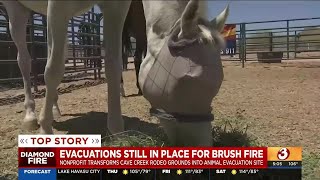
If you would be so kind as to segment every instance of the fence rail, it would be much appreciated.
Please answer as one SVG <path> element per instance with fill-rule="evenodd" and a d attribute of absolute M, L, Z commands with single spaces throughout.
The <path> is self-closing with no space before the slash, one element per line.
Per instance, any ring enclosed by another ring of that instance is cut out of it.
<path fill-rule="evenodd" d="M 283 53 L 283 60 L 306 59 L 320 59 L 320 17 L 316 17 L 314 18 L 308 18 L 292 19 L 269 21 L 253 22 L 237 23 L 236 39 L 237 43 L 237 52 L 235 56 L 223 56 L 222 59 L 228 61 L 241 61 L 243 66 L 245 61 L 258 61 L 258 53 L 265 52 L 278 52 Z M 276 25 L 273 23 L 279 23 Z M 269 28 L 263 28 L 265 27 L 271 27 Z"/>

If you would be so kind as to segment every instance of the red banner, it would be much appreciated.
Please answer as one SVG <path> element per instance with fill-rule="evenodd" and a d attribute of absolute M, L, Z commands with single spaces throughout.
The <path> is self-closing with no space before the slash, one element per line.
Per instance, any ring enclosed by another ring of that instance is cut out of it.
<path fill-rule="evenodd" d="M 164 148 L 148 147 L 139 148 L 135 147 L 103 147 L 101 148 L 19 148 L 19 167 L 37 167 L 72 168 L 81 168 L 116 169 L 122 168 L 133 169 L 142 169 L 146 168 L 150 169 L 171 168 L 199 168 L 204 169 L 208 168 L 212 169 L 221 168 L 267 168 L 267 147 L 235 148 L 220 148 L 216 147 L 206 148 L 172 148 L 168 147 Z"/>

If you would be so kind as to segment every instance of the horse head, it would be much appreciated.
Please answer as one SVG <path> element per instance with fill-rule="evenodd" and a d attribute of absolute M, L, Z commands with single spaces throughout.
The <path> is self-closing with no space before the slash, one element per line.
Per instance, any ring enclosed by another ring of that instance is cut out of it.
<path fill-rule="evenodd" d="M 223 71 L 220 54 L 221 50 L 225 45 L 224 38 L 220 32 L 223 30 L 229 11 L 228 5 L 225 10 L 214 19 L 210 21 L 199 16 L 199 0 L 190 0 L 183 12 L 180 18 L 173 27 L 167 39 L 156 58 L 154 63 L 149 72 L 143 87 L 143 95 L 151 104 L 153 108 L 163 109 L 168 113 L 193 114 L 206 114 L 211 113 L 211 102 L 218 92 L 223 80 Z"/>

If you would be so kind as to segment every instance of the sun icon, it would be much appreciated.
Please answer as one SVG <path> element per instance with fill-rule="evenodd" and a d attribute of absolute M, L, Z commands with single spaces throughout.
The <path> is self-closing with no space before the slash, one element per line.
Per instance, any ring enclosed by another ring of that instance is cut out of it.
<path fill-rule="evenodd" d="M 231 172 L 231 174 L 236 175 L 237 173 L 237 172 L 234 168 Z"/>
<path fill-rule="evenodd" d="M 125 175 L 129 174 L 128 173 L 128 170 L 125 169 L 125 171 L 124 169 L 122 173 Z"/>
<path fill-rule="evenodd" d="M 181 175 L 182 174 L 182 170 L 178 169 L 177 172 L 178 175 Z"/>

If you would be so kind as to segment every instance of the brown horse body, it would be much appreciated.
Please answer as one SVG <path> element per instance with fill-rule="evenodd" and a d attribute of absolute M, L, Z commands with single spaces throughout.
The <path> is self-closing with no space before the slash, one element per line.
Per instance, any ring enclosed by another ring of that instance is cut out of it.
<path fill-rule="evenodd" d="M 136 47 L 134 55 L 134 63 L 136 75 L 136 85 L 139 90 L 139 94 L 141 94 L 141 90 L 138 82 L 138 78 L 140 69 L 140 67 L 142 60 L 146 54 L 147 48 L 146 22 L 142 1 L 140 0 L 138 1 L 132 1 L 131 5 L 126 18 L 123 30 L 123 46 L 127 49 L 131 49 L 131 44 L 130 37 L 134 37 L 136 40 Z M 124 65 L 126 65 L 125 59 L 124 61 Z M 124 59 L 126 58 L 125 54 L 124 56 L 123 55 Z M 121 80 L 123 84 L 123 79 L 121 79 Z"/>

